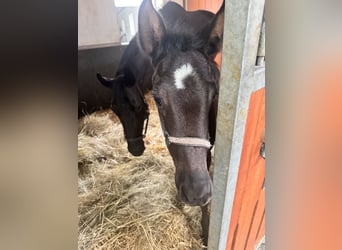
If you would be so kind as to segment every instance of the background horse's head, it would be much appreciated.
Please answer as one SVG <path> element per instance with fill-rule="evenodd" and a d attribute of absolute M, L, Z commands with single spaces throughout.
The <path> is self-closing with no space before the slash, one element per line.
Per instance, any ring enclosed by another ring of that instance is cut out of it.
<path fill-rule="evenodd" d="M 208 172 L 207 155 L 210 148 L 209 135 L 209 120 L 211 109 L 215 102 L 218 92 L 219 71 L 214 61 L 214 57 L 219 50 L 221 45 L 223 32 L 223 5 L 218 13 L 207 23 L 185 23 L 186 18 L 178 16 L 173 29 L 167 29 L 163 19 L 153 7 L 151 0 L 144 0 L 139 11 L 139 38 L 140 46 L 150 58 L 154 67 L 153 84 L 153 93 L 168 148 L 176 168 L 175 180 L 179 199 L 191 205 L 205 205 L 210 201 L 212 193 L 212 183 Z M 195 34 L 186 33 L 187 25 L 203 25 L 202 29 Z M 183 15 L 187 15 L 187 12 L 183 11 Z"/>
<path fill-rule="evenodd" d="M 146 132 L 146 128 L 144 128 L 144 122 L 146 119 L 146 127 L 149 114 L 148 106 L 145 101 L 144 96 L 139 87 L 135 82 L 133 75 L 129 71 L 118 74 L 116 78 L 110 78 L 104 77 L 97 73 L 98 80 L 105 86 L 111 88 L 113 93 L 112 108 L 113 112 L 118 116 L 123 127 L 125 136 L 128 146 L 128 150 L 132 155 L 137 156 L 142 155 L 145 149 L 143 138 L 144 138 Z"/>

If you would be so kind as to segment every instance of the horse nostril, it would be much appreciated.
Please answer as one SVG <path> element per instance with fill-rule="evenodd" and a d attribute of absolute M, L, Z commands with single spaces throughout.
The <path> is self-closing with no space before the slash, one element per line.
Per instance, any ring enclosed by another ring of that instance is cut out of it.
<path fill-rule="evenodd" d="M 181 202 L 186 202 L 185 200 L 186 198 L 183 192 L 182 188 L 182 184 L 181 184 L 178 189 L 177 192 L 176 199 Z"/>
<path fill-rule="evenodd" d="M 209 190 L 206 197 L 205 197 L 204 201 L 201 205 L 201 206 L 205 206 L 206 205 L 211 201 L 212 197 L 212 184 L 210 181 Z"/>

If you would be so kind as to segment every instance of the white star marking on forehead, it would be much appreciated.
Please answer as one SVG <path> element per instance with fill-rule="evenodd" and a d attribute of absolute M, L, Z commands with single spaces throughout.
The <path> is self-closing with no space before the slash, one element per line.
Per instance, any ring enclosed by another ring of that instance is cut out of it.
<path fill-rule="evenodd" d="M 194 70 L 191 64 L 187 63 L 178 68 L 174 73 L 175 83 L 176 88 L 179 89 L 185 89 L 185 84 L 184 86 L 183 80 L 187 77 L 195 74 Z"/>

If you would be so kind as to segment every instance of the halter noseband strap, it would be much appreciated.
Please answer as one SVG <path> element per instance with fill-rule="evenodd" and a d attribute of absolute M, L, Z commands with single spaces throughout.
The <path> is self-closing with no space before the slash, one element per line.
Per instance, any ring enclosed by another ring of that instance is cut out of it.
<path fill-rule="evenodd" d="M 166 132 L 165 135 L 166 142 L 168 145 L 172 144 L 176 144 L 185 146 L 202 147 L 210 149 L 212 148 L 212 146 L 209 140 L 201 138 L 193 137 L 177 137 L 169 136 Z"/>

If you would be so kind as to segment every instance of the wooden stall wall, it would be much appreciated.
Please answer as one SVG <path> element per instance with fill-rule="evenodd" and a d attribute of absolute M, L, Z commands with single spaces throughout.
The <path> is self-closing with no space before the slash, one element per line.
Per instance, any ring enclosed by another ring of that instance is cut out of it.
<path fill-rule="evenodd" d="M 224 0 L 209 0 L 211 1 L 205 0 L 187 0 L 186 2 L 186 6 L 187 10 L 191 11 L 200 10 L 200 9 L 205 10 L 212 11 L 210 12 L 216 13 L 219 9 L 223 1 Z"/>
<path fill-rule="evenodd" d="M 243 146 L 235 196 L 229 232 L 226 246 L 226 250 L 230 250 L 234 249 L 238 250 L 243 249 L 250 250 L 255 248 L 265 234 L 265 189 L 264 185 L 265 177 L 265 159 L 261 157 L 260 152 L 261 146 L 264 141 L 265 127 L 265 87 L 252 93 L 250 101 Z"/>

